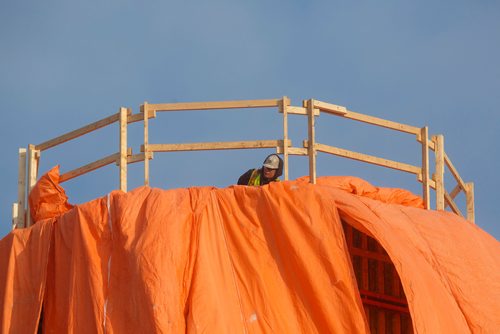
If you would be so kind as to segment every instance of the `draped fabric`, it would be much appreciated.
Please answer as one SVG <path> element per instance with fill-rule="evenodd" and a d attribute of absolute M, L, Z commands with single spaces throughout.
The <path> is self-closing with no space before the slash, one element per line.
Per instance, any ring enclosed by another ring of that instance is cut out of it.
<path fill-rule="evenodd" d="M 342 227 L 343 221 L 372 236 L 384 247 L 396 267 L 406 295 L 415 333 L 491 333 L 500 328 L 500 243 L 476 226 L 451 213 L 423 210 L 421 198 L 404 190 L 374 187 L 361 179 L 349 177 L 323 177 L 313 186 L 305 178 L 258 187 L 234 186 L 222 189 L 207 187 L 168 190 L 140 187 L 128 193 L 115 191 L 107 196 L 72 208 L 60 203 L 59 210 L 27 229 L 14 231 L 0 241 L 0 293 L 2 332 L 31 333 L 36 332 L 42 307 L 44 333 L 299 333 L 369 333 Z"/>

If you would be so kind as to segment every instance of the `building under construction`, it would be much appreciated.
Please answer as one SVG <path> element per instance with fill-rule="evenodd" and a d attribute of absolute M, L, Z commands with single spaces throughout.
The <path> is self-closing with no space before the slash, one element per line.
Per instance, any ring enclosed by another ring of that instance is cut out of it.
<path fill-rule="evenodd" d="M 0 272 L 1 330 L 6 333 L 89 333 L 472 333 L 495 333 L 500 327 L 500 243 L 474 224 L 474 188 L 472 182 L 464 182 L 445 150 L 443 135 L 429 135 L 428 127 L 416 127 L 358 113 L 341 106 L 312 99 L 304 100 L 301 106 L 293 106 L 287 97 L 277 99 L 211 102 L 143 104 L 137 113 L 122 107 L 118 113 L 50 140 L 19 150 L 18 197 L 12 208 L 13 231 L 0 242 Z M 149 165 L 160 152 L 250 149 L 274 149 L 284 160 L 284 180 L 264 186 L 196 187 L 168 190 L 150 187 Z M 248 141 L 181 143 L 151 143 L 149 139 L 150 123 L 168 111 L 239 109 L 265 107 L 281 114 L 284 127 L 278 138 Z M 417 140 L 420 165 L 414 165 L 349 150 L 317 141 L 315 124 L 322 117 L 339 117 L 409 134 Z M 42 176 L 38 176 L 38 167 L 45 151 L 117 122 L 119 129 L 119 148 L 108 156 L 73 170 L 60 172 L 57 166 Z M 421 183 L 422 193 L 417 195 L 403 189 L 376 187 L 358 177 L 316 176 L 317 152 L 376 165 L 415 175 L 415 180 Z M 69 204 L 62 183 L 110 164 L 117 164 L 119 171 L 117 189 L 106 196 L 78 205 Z M 301 116 L 307 124 L 308 135 L 298 147 L 289 138 L 288 118 Z M 309 175 L 289 181 L 289 155 L 303 156 L 309 163 Z M 141 162 L 144 166 L 144 186 L 128 191 L 127 165 Z M 142 143 L 130 143 L 127 133 L 130 123 L 143 123 L 144 135 Z M 457 182 L 444 185 L 445 170 Z M 465 198 L 463 209 L 456 201 L 458 195 Z M 140 146 L 140 152 L 133 153 L 133 145 Z"/>

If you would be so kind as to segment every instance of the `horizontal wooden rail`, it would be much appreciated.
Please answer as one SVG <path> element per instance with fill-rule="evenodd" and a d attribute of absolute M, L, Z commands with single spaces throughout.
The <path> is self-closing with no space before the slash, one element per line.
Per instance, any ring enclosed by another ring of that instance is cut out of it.
<path fill-rule="evenodd" d="M 434 189 L 435 191 L 436 187 L 436 184 L 434 180 L 430 179 L 428 179 L 428 181 L 430 188 Z M 423 182 L 423 178 L 421 173 L 420 172 L 417 176 L 417 180 L 422 183 Z"/>
<path fill-rule="evenodd" d="M 308 151 L 306 148 L 288 147 L 288 154 L 291 155 L 308 155 Z M 276 153 L 279 154 L 283 154 L 283 150 L 280 145 L 278 148 Z"/>
<path fill-rule="evenodd" d="M 88 173 L 97 169 L 116 162 L 120 159 L 120 152 L 113 154 L 101 159 L 88 164 L 70 171 L 65 173 L 61 175 L 59 180 L 61 184 L 62 183 L 79 176 Z M 132 149 L 128 148 L 127 154 L 130 155 L 132 154 Z"/>
<path fill-rule="evenodd" d="M 428 140 L 427 144 L 428 148 L 432 150 L 433 151 L 435 151 L 435 144 L 432 140 Z M 416 137 L 417 142 L 422 143 L 421 135 L 419 134 L 417 134 Z"/>
<path fill-rule="evenodd" d="M 136 123 L 134 122 L 144 121 L 144 114 L 142 113 L 137 113 L 139 114 L 130 115 L 128 118 L 127 123 Z M 156 111 L 152 110 L 150 110 L 148 116 L 148 118 L 156 118 Z"/>
<path fill-rule="evenodd" d="M 344 116 L 347 114 L 347 110 L 345 107 L 329 103 L 323 102 L 317 100 L 313 100 L 313 104 L 314 106 L 322 111 L 333 114 L 337 115 Z"/>
<path fill-rule="evenodd" d="M 444 153 L 444 159 L 445 163 L 448 167 L 451 173 L 454 177 L 458 184 L 462 189 L 462 190 L 466 191 L 467 187 L 465 183 L 460 176 L 458 172 L 447 155 L 448 154 Z"/>
<path fill-rule="evenodd" d="M 307 115 L 307 108 L 294 106 L 288 106 L 287 109 L 287 113 L 290 114 Z M 319 116 L 320 114 L 320 110 L 316 108 L 315 107 L 314 112 L 315 116 Z M 281 110 L 280 112 L 282 112 Z"/>
<path fill-rule="evenodd" d="M 61 144 L 81 136 L 88 133 L 104 127 L 113 123 L 119 121 L 120 116 L 119 112 L 110 116 L 95 122 L 87 125 L 78 129 L 67 133 L 37 145 L 35 147 L 36 150 L 44 151 L 45 150 Z M 131 110 L 128 108 L 128 115 L 131 115 Z"/>
<path fill-rule="evenodd" d="M 323 144 L 316 143 L 316 150 L 319 151 L 356 160 L 373 164 L 398 170 L 410 173 L 417 175 L 421 174 L 421 168 L 412 165 L 394 161 L 369 155 L 356 152 L 327 145 Z M 307 141 L 304 141 L 304 147 L 307 147 L 308 145 Z"/>
<path fill-rule="evenodd" d="M 244 108 L 276 107 L 279 107 L 281 99 L 270 99 L 268 100 L 247 100 L 225 101 L 203 102 L 172 103 L 154 104 L 146 104 L 140 109 L 143 110 L 145 106 L 147 110 L 152 110 L 160 112 L 165 111 L 195 110 L 225 109 Z"/>
<path fill-rule="evenodd" d="M 146 156 L 150 160 L 154 158 L 153 152 L 149 152 L 145 153 L 141 153 L 133 155 L 129 155 L 127 158 L 127 163 L 130 164 L 131 164 L 139 162 L 144 161 Z M 118 163 L 117 164 L 118 166 Z"/>
<path fill-rule="evenodd" d="M 245 141 L 223 142 L 204 142 L 198 143 L 176 144 L 148 144 L 148 152 L 153 152 L 185 151 L 212 150 L 241 149 L 270 148 L 283 147 L 283 140 L 258 140 L 256 141 Z M 141 152 L 144 152 L 144 144 L 141 147 Z M 289 139 L 288 146 L 291 146 L 291 141 Z"/>
<path fill-rule="evenodd" d="M 420 128 L 404 124 L 386 120 L 379 118 L 365 115 L 351 111 L 347 111 L 347 112 L 343 117 L 363 122 L 370 124 L 377 125 L 382 127 L 399 131 L 416 135 L 420 134 Z"/>
<path fill-rule="evenodd" d="M 402 132 L 413 134 L 419 137 L 421 129 L 417 127 L 412 126 L 383 119 L 379 118 L 358 113 L 348 110 L 344 107 L 331 104 L 315 100 L 313 105 L 323 111 L 330 111 L 330 113 L 350 119 L 391 129 L 396 130 Z M 306 107 L 306 101 L 304 101 L 304 107 Z"/>

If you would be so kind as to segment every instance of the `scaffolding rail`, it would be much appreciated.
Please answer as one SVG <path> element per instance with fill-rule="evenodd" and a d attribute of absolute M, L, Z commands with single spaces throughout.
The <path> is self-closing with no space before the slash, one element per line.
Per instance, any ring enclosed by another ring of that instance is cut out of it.
<path fill-rule="evenodd" d="M 38 169 L 42 152 L 87 134 L 115 123 L 119 123 L 119 144 L 118 151 L 93 162 L 61 174 L 59 182 L 65 182 L 95 170 L 114 163 L 119 167 L 119 189 L 127 192 L 127 164 L 144 162 L 144 185 L 149 186 L 149 162 L 156 152 L 274 148 L 278 154 L 282 154 L 284 162 L 284 179 L 289 180 L 289 155 L 308 156 L 309 164 L 309 179 L 311 183 L 316 184 L 316 155 L 320 152 L 384 167 L 413 174 L 422 185 L 422 196 L 426 210 L 431 208 L 431 189 L 435 191 L 435 210 L 444 210 L 449 208 L 458 215 L 465 217 L 454 200 L 462 191 L 465 195 L 466 205 L 466 218 L 473 223 L 475 218 L 474 205 L 474 186 L 472 182 L 465 183 L 444 150 L 444 136 L 440 134 L 429 137 L 429 130 L 427 126 L 417 127 L 387 120 L 351 111 L 345 107 L 312 99 L 304 100 L 301 106 L 292 106 L 289 98 L 285 96 L 278 99 L 172 103 L 151 104 L 147 102 L 141 105 L 139 113 L 133 114 L 130 108 L 121 107 L 119 112 L 100 120 L 37 145 L 30 144 L 27 148 L 19 148 L 18 198 L 12 207 L 12 228 L 28 227 L 32 224 L 30 216 L 27 196 L 36 183 L 38 176 Z M 275 108 L 282 114 L 283 132 L 280 138 L 246 141 L 183 143 L 149 143 L 149 120 L 156 118 L 159 112 L 196 110 L 200 111 L 219 109 L 246 109 L 248 108 Z M 349 150 L 322 143 L 316 142 L 316 119 L 322 114 L 345 118 L 413 135 L 420 144 L 421 165 L 417 166 Z M 307 117 L 308 138 L 302 141 L 302 147 L 294 147 L 288 133 L 288 115 L 301 115 Z M 134 155 L 131 148 L 127 146 L 127 128 L 128 124 L 142 121 L 144 132 L 143 142 L 140 146 L 140 153 Z M 444 175 L 446 167 L 457 183 L 450 193 L 445 190 Z M 431 174 L 429 154 L 432 150 L 435 156 L 434 173 Z"/>

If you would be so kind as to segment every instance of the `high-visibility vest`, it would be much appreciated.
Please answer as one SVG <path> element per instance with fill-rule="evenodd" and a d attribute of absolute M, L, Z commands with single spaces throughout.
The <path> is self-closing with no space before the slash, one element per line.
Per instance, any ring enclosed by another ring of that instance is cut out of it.
<path fill-rule="evenodd" d="M 261 184 L 261 174 L 259 169 L 255 169 L 253 170 L 248 183 L 249 186 L 260 186 Z M 281 179 L 277 178 L 273 181 L 279 182 L 280 180 Z"/>
<path fill-rule="evenodd" d="M 260 171 L 259 169 L 255 169 L 253 170 L 248 183 L 249 186 L 260 186 L 261 177 L 260 176 Z"/>

